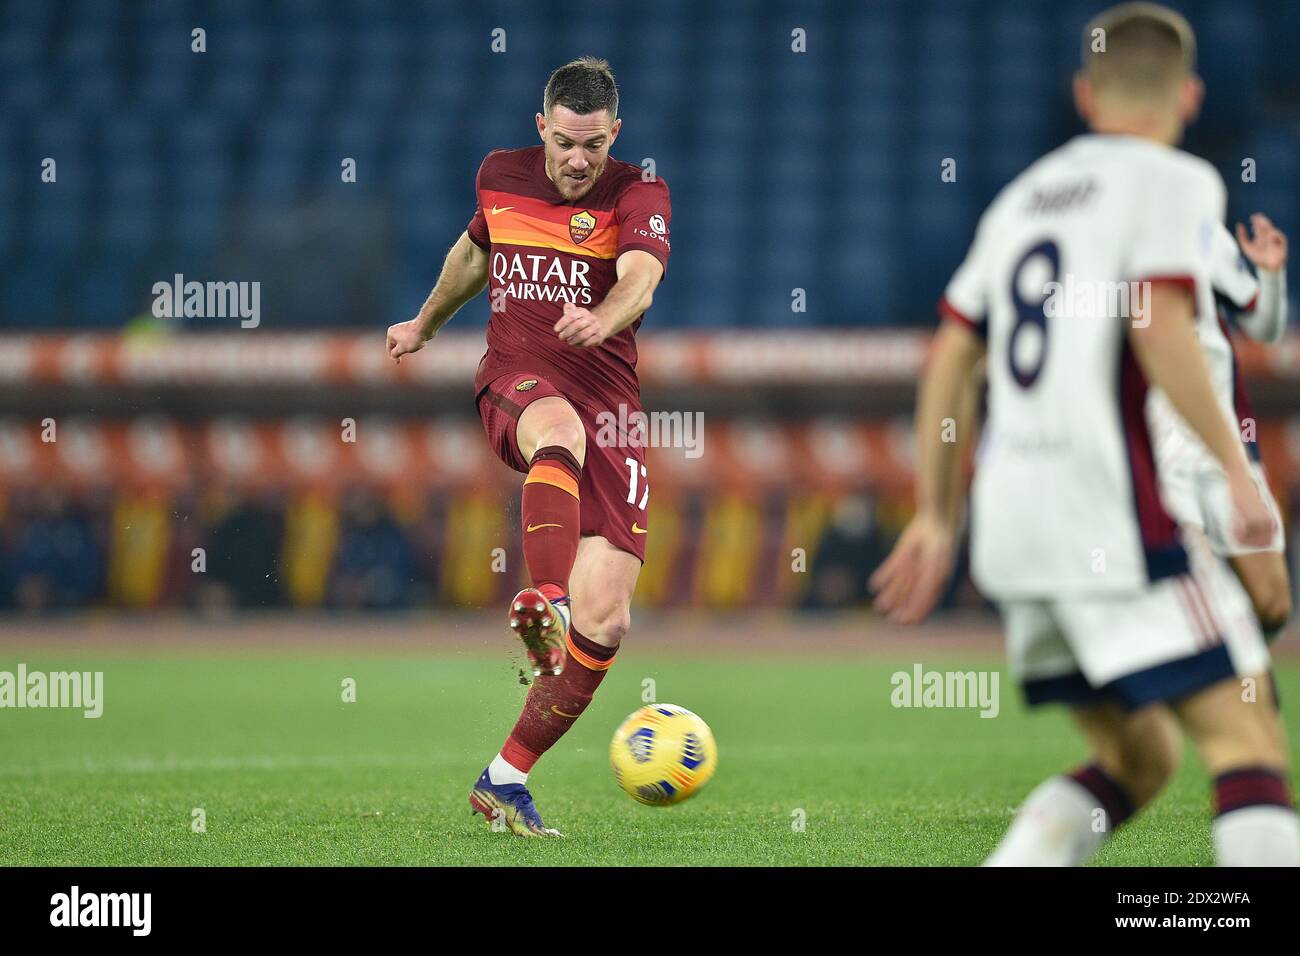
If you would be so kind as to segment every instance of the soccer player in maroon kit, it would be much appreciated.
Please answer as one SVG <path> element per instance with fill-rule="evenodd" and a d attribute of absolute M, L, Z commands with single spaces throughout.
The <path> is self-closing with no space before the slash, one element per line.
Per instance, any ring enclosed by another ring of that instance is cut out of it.
<path fill-rule="evenodd" d="M 526 787 L 527 774 L 542 754 L 558 741 L 589 704 L 629 627 L 631 599 L 644 555 L 649 491 L 642 435 L 621 435 L 610 445 L 598 415 L 641 411 L 634 334 L 667 267 L 671 213 L 668 187 L 661 179 L 643 180 L 641 168 L 608 156 L 621 127 L 616 82 L 606 62 L 586 56 L 552 73 L 536 123 L 542 146 L 489 152 L 477 174 L 477 208 L 466 230 L 451 249 L 435 287 L 416 318 L 389 328 L 386 348 L 395 361 L 422 348 L 460 307 L 488 286 L 491 309 L 486 350 L 475 377 L 478 410 L 490 443 L 502 461 L 524 474 L 521 512 L 524 556 L 533 585 L 512 600 L 508 623 L 524 643 L 537 675 L 513 731 L 471 791 L 470 805 L 490 821 L 499 818 L 520 836 L 559 836 L 544 824 Z"/>

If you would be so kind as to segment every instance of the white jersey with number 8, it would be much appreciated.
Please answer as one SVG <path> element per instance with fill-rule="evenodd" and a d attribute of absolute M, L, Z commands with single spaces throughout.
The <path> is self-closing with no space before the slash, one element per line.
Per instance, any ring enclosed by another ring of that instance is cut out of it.
<path fill-rule="evenodd" d="M 969 325 L 988 342 L 988 415 L 977 459 L 972 498 L 972 567 L 977 584 L 994 599 L 1045 598 L 1140 591 L 1159 579 L 1187 572 L 1187 556 L 1159 496 L 1154 450 L 1146 416 L 1147 385 L 1127 341 L 1129 325 L 1146 323 L 1150 284 L 1174 281 L 1193 291 L 1199 318 L 1211 320 L 1215 309 L 1210 274 L 1214 243 L 1225 213 L 1226 193 L 1221 177 L 1209 163 L 1174 148 L 1129 136 L 1082 135 L 1042 158 L 1005 187 L 983 216 L 970 252 L 946 288 L 941 313 Z"/>

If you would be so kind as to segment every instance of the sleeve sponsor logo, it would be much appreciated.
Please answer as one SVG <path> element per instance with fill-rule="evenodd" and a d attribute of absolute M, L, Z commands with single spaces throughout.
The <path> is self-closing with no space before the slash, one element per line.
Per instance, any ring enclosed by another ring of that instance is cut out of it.
<path fill-rule="evenodd" d="M 665 246 L 671 248 L 667 234 L 668 230 L 666 221 L 663 215 L 656 213 L 648 217 L 645 226 L 634 226 L 631 233 L 635 236 L 652 240 Z"/>

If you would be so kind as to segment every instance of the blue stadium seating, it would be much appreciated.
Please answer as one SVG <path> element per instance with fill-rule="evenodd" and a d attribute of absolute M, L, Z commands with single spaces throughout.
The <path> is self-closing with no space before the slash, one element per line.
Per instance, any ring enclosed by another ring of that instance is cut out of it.
<path fill-rule="evenodd" d="M 422 300 L 447 249 L 473 212 L 473 174 L 488 149 L 535 143 L 533 124 L 547 70 L 580 53 L 606 55 L 619 73 L 626 126 L 614 154 L 633 163 L 652 158 L 674 197 L 674 259 L 652 315 L 654 327 L 930 324 L 936 297 L 966 247 L 980 209 L 1024 164 L 1078 131 L 1068 92 L 1083 23 L 1102 4 L 1077 0 L 779 0 L 586 5 L 335 0 L 60 0 L 0 0 L 0 279 L 0 329 L 113 328 L 139 314 L 152 283 L 178 267 L 206 279 L 205 270 L 260 269 L 276 307 L 262 327 L 379 325 L 406 317 Z M 1210 95 L 1187 146 L 1218 165 L 1229 185 L 1231 218 L 1263 209 L 1294 235 L 1300 232 L 1300 77 L 1293 64 L 1300 5 L 1290 0 L 1173 0 L 1201 32 L 1200 62 Z M 940 182 L 940 162 L 949 156 L 959 163 L 956 183 Z M 58 160 L 58 183 L 40 182 L 45 157 Z M 806 289 L 807 312 L 790 311 L 791 289 Z M 340 162 L 356 159 L 357 182 L 341 182 Z M 324 296 L 303 278 L 323 274 L 334 292 Z M 206 53 L 191 52 L 193 28 L 206 30 Z M 1240 180 L 1245 156 L 1256 161 L 1257 182 Z M 795 29 L 805 30 L 807 53 L 790 49 Z M 490 49 L 495 29 L 505 29 L 506 53 Z M 483 322 L 487 311 L 475 307 L 458 325 Z M 351 214 L 366 222 L 359 236 L 346 225 Z M 373 238 L 375 254 L 355 254 Z"/>

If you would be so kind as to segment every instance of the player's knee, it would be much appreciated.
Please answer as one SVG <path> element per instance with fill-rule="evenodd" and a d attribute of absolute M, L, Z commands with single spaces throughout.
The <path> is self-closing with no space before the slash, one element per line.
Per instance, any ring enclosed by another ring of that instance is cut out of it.
<path fill-rule="evenodd" d="M 541 433 L 538 447 L 559 446 L 566 448 L 582 463 L 585 456 L 585 432 L 580 422 L 575 415 L 571 421 L 561 420 L 549 424 Z"/>
<path fill-rule="evenodd" d="M 556 397 L 545 397 L 534 402 L 525 409 L 517 422 L 517 439 L 521 452 L 530 458 L 541 448 L 556 446 L 565 448 L 582 463 L 584 459 L 586 438 L 585 431 L 576 411 L 566 400 Z"/>
<path fill-rule="evenodd" d="M 594 607 L 582 622 L 586 627 L 580 629 L 585 636 L 603 646 L 610 647 L 618 647 L 630 628 L 630 609 L 626 603 L 613 603 Z"/>
<path fill-rule="evenodd" d="M 620 645 L 630 628 L 630 613 L 625 604 L 612 609 L 604 618 L 598 629 L 603 639 L 600 643 L 615 647 Z"/>

